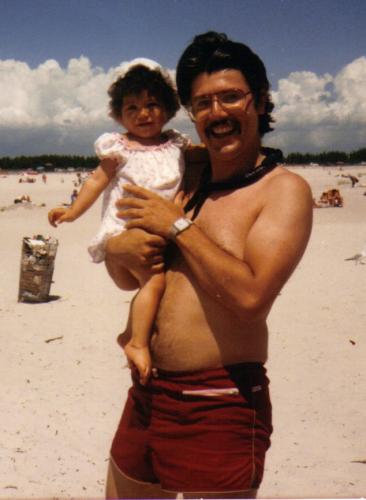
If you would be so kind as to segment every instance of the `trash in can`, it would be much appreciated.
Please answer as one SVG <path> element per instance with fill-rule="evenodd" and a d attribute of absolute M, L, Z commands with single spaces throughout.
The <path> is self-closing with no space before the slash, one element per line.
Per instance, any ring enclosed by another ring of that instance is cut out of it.
<path fill-rule="evenodd" d="M 49 295 L 54 268 L 54 263 L 58 245 L 58 240 L 53 237 L 38 235 L 31 238 L 27 237 L 23 237 L 20 274 L 18 302 L 46 302 L 50 299 Z"/>

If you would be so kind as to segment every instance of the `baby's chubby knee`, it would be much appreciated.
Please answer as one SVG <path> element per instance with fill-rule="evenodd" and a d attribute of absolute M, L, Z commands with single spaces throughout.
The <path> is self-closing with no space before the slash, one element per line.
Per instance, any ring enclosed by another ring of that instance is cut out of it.
<path fill-rule="evenodd" d="M 124 268 L 119 260 L 113 257 L 106 255 L 105 261 L 105 265 L 109 275 L 117 286 L 123 290 L 128 291 L 136 290 L 139 286 L 139 284 L 135 277 L 125 268 Z"/>

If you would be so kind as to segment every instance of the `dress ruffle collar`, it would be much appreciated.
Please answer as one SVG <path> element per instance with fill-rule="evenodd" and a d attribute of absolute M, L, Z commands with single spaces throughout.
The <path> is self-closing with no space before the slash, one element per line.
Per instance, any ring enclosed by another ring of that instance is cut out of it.
<path fill-rule="evenodd" d="M 181 147 L 184 143 L 184 136 L 178 132 L 173 129 L 168 130 L 163 132 L 161 136 L 167 140 L 157 145 L 149 145 L 129 144 L 128 140 L 124 134 L 115 134 L 118 136 L 117 140 L 121 143 L 126 150 L 132 151 L 140 151 L 144 152 L 151 151 L 157 151 L 167 149 L 174 145 Z"/>

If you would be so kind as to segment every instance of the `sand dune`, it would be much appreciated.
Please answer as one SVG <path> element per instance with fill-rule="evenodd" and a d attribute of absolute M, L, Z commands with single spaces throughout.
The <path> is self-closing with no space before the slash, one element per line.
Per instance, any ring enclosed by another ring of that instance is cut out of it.
<path fill-rule="evenodd" d="M 56 229 L 47 224 L 47 212 L 52 206 L 69 201 L 75 174 L 50 174 L 45 185 L 38 176 L 35 184 L 19 184 L 17 175 L 0 178 L 1 267 L 0 272 L 0 374 L 2 382 L 0 446 L 0 498 L 103 498 L 106 469 L 110 442 L 119 418 L 129 381 L 129 373 L 115 339 L 126 321 L 131 293 L 122 293 L 112 284 L 102 265 L 91 264 L 85 248 L 98 227 L 100 202 L 81 219 Z M 344 208 L 315 209 L 313 234 L 307 251 L 299 267 L 282 292 L 269 318 L 270 340 L 268 369 L 271 380 L 275 432 L 266 465 L 265 479 L 259 494 L 260 498 L 346 498 L 362 497 L 366 495 L 366 435 L 364 428 L 366 405 L 366 343 L 364 337 L 366 318 L 366 265 L 344 260 L 361 251 L 366 242 L 366 188 L 352 186 L 337 168 L 306 167 L 293 169 L 309 181 L 317 199 L 323 190 L 335 187 L 340 189 L 345 202 Z M 60 239 L 51 294 L 56 298 L 46 304 L 17 303 L 21 243 L 23 237 L 36 234 L 51 235 Z M 35 205 L 13 205 L 13 199 L 27 193 Z M 366 183 L 366 167 L 353 167 L 346 172 L 361 175 L 359 183 Z"/>

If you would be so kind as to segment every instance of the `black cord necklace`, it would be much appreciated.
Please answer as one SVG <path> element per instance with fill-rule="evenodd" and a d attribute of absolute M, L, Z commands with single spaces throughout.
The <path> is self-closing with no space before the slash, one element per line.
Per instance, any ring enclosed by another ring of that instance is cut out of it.
<path fill-rule="evenodd" d="M 210 180 L 211 176 L 211 168 L 209 163 L 202 174 L 199 187 L 192 197 L 183 209 L 186 213 L 194 208 L 192 220 L 196 218 L 206 199 L 214 192 L 241 188 L 253 184 L 273 169 L 279 164 L 283 162 L 283 155 L 281 150 L 269 148 L 261 148 L 261 153 L 265 155 L 263 162 L 258 166 L 238 176 L 218 182 L 213 182 Z"/>

